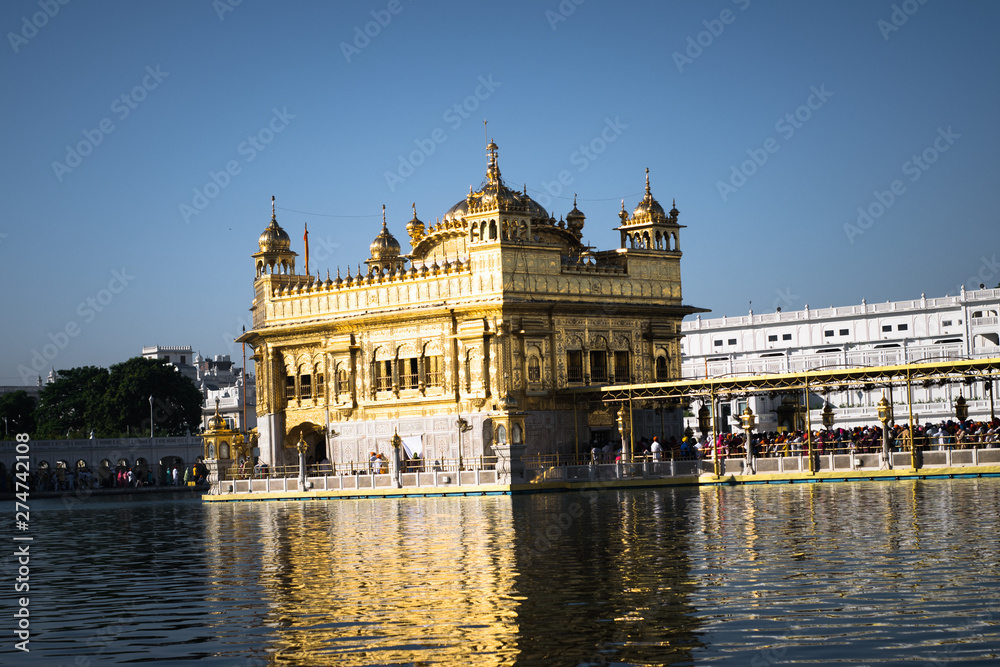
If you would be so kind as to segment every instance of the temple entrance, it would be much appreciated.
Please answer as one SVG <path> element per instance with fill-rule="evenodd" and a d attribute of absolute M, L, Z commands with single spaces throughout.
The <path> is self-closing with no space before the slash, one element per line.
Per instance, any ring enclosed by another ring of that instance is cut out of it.
<path fill-rule="evenodd" d="M 298 458 L 297 443 L 302 439 L 306 444 L 305 456 L 308 465 L 313 465 L 329 458 L 325 436 L 324 427 L 310 422 L 304 422 L 291 428 L 286 435 L 285 441 L 286 459 L 297 462 Z"/>

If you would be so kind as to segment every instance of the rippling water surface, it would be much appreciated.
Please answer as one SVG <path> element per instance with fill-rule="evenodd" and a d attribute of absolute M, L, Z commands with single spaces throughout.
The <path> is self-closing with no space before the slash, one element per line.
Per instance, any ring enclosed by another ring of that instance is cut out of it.
<path fill-rule="evenodd" d="M 57 499 L 31 502 L 31 654 L 13 651 L 11 638 L 0 647 L 0 663 L 87 666 L 155 661 L 212 665 L 518 665 L 803 664 L 998 664 L 1000 655 L 1000 480 L 976 479 L 617 491 L 501 497 L 203 504 L 196 500 L 93 500 L 69 506 Z M 10 557 L 3 561 L 4 580 L 13 581 Z M 15 595 L 2 595 L 6 619 Z"/>

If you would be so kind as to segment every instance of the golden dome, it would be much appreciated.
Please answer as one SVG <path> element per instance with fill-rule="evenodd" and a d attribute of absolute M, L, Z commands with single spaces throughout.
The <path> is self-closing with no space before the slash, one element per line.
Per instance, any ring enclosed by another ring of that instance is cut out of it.
<path fill-rule="evenodd" d="M 286 232 L 277 224 L 274 208 L 274 198 L 272 195 L 272 217 L 269 225 L 259 237 L 259 245 L 261 252 L 266 252 L 287 251 L 290 247 L 290 238 Z"/>
<path fill-rule="evenodd" d="M 407 223 L 406 230 L 411 239 L 411 242 L 416 243 L 423 237 L 425 230 L 425 226 L 423 222 L 418 219 L 414 202 L 413 207 L 413 218 Z"/>
<path fill-rule="evenodd" d="M 443 219 L 447 221 L 458 219 L 471 213 L 478 213 L 495 209 L 501 212 L 522 213 L 536 219 L 549 219 L 549 213 L 527 194 L 526 190 L 522 192 L 513 191 L 506 186 L 500 174 L 497 157 L 497 145 L 491 141 L 488 145 L 489 162 L 486 176 L 478 191 L 473 191 L 471 187 L 468 196 L 457 203 L 446 212 Z"/>
<path fill-rule="evenodd" d="M 574 193 L 574 205 L 572 210 L 567 214 L 566 219 L 567 226 L 571 231 L 578 232 L 584 227 L 585 216 L 577 207 L 576 195 Z"/>
<path fill-rule="evenodd" d="M 208 421 L 206 431 L 213 431 L 228 430 L 228 426 L 225 420 L 221 415 L 219 409 L 219 400 L 217 397 L 216 402 L 216 412 Z"/>
<path fill-rule="evenodd" d="M 666 214 L 662 206 L 652 197 L 649 181 L 649 171 L 647 167 L 646 172 L 646 183 L 645 196 L 635 208 L 632 215 L 633 219 L 648 218 L 657 221 L 662 221 L 666 219 Z"/>
<path fill-rule="evenodd" d="M 385 218 L 385 208 L 383 204 L 383 214 L 382 229 L 378 236 L 373 240 L 370 247 L 371 259 L 376 260 L 381 260 L 394 258 L 399 256 L 402 247 L 392 234 L 388 231 Z"/>

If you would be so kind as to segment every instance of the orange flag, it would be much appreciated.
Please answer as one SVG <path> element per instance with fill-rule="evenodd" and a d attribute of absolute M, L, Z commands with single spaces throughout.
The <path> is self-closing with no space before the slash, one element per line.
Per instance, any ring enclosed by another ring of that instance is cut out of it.
<path fill-rule="evenodd" d="M 305 246 L 304 258 L 305 264 L 305 268 L 304 275 L 310 275 L 309 268 L 309 256 L 308 233 L 307 225 L 305 222 L 304 225 L 305 229 L 303 238 Z"/>

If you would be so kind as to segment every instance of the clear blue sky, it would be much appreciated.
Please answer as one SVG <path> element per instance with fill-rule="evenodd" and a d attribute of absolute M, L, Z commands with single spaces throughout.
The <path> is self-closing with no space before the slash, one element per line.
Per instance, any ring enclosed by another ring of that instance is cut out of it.
<path fill-rule="evenodd" d="M 232 340 L 248 316 L 258 236 L 270 219 L 270 195 L 277 195 L 278 217 L 301 255 L 303 223 L 309 223 L 312 271 L 354 266 L 366 259 L 386 204 L 390 229 L 405 245 L 411 201 L 428 224 L 482 181 L 485 170 L 484 117 L 500 150 L 500 168 L 509 184 L 527 189 L 557 217 L 570 211 L 574 191 L 587 218 L 584 240 L 601 249 L 616 247 L 619 199 L 631 210 L 639 200 L 647 166 L 656 198 L 681 210 L 684 302 L 712 309 L 714 316 L 792 309 L 954 294 L 961 284 L 1000 283 L 997 193 L 1000 180 L 1000 39 L 1000 4 L 994 1 L 698 2 L 318 2 L 70 2 L 13 0 L 0 4 L 0 65 L 5 95 L 2 169 L 0 384 L 20 384 L 21 372 L 44 360 L 44 370 L 115 363 L 139 353 L 143 345 L 190 345 L 204 354 L 240 354 Z M 569 184 L 555 197 L 560 172 Z M 873 216 L 858 223 L 860 206 Z"/>

